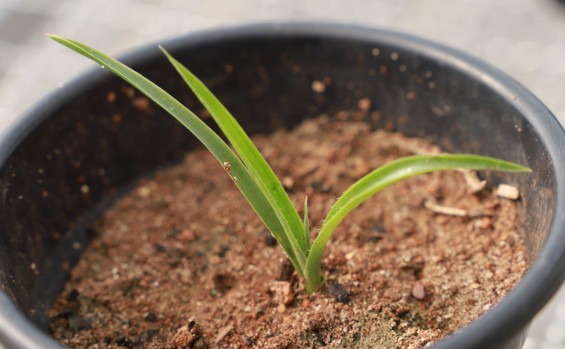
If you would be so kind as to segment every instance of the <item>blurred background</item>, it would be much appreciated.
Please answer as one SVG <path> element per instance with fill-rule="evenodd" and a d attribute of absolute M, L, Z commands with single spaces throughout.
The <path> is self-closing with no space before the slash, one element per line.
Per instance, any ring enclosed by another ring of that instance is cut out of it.
<path fill-rule="evenodd" d="M 40 101 L 43 96 L 59 88 L 83 71 L 94 68 L 94 64 L 49 40 L 43 33 L 48 32 L 73 38 L 114 56 L 122 54 L 137 47 L 164 41 L 168 38 L 206 29 L 244 24 L 273 21 L 328 21 L 389 28 L 416 35 L 454 47 L 489 62 L 519 81 L 541 99 L 561 122 L 565 124 L 565 1 L 553 0 L 282 0 L 239 0 L 235 1 L 207 0 L 117 0 L 107 1 L 85 0 L 0 0 L 0 132 L 2 132 L 32 105 Z M 524 348 L 565 348 L 565 292 L 563 289 L 534 321 Z"/>

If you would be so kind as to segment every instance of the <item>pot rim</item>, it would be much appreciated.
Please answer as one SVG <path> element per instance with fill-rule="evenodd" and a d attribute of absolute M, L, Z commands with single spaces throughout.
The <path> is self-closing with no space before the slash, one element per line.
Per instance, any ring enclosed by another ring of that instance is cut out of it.
<path fill-rule="evenodd" d="M 185 46 L 193 46 L 202 43 L 219 43 L 236 38 L 259 38 L 318 37 L 370 42 L 392 45 L 438 60 L 486 84 L 524 115 L 540 138 L 547 150 L 555 178 L 554 191 L 555 206 L 548 237 L 538 255 L 518 285 L 491 310 L 468 326 L 433 346 L 438 349 L 456 347 L 466 348 L 483 347 L 485 338 L 502 343 L 517 332 L 525 329 L 538 311 L 546 304 L 559 288 L 565 277 L 565 216 L 556 213 L 565 211 L 565 132 L 559 122 L 541 101 L 517 81 L 485 62 L 459 50 L 426 39 L 392 30 L 349 24 L 325 22 L 278 22 L 230 26 L 189 33 L 176 38 L 165 40 L 163 44 L 170 51 Z M 111 74 L 96 67 L 71 81 L 39 101 L 6 129 L 0 136 L 0 164 L 4 164 L 26 136 L 58 109 L 88 89 L 107 80 Z M 0 290 L 0 342 L 9 348 L 63 348 L 53 338 L 34 327 L 16 307 L 4 291 Z M 156 44 L 150 44 L 125 55 L 120 60 L 132 65 L 161 54 Z"/>

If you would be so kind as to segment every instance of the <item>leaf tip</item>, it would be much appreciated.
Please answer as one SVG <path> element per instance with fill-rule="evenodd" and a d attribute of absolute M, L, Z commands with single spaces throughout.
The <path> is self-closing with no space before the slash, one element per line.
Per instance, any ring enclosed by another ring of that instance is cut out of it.
<path fill-rule="evenodd" d="M 167 50 L 161 45 L 158 45 L 158 47 L 169 60 L 171 60 L 172 57 L 171 56 Z"/>

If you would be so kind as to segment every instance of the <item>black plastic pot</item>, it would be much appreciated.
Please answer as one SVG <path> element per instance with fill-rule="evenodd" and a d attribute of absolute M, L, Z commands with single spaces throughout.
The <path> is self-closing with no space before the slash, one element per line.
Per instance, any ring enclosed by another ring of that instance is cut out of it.
<path fill-rule="evenodd" d="M 534 168 L 533 175 L 494 175 L 491 181 L 510 183 L 521 188 L 525 196 L 520 205 L 528 248 L 533 262 L 520 284 L 497 306 L 471 325 L 438 344 L 434 348 L 517 348 L 523 344 L 529 322 L 560 286 L 565 276 L 565 216 L 556 212 L 565 212 L 565 135 L 560 125 L 542 103 L 515 81 L 485 63 L 455 50 L 424 40 L 390 31 L 331 24 L 294 24 L 256 25 L 205 32 L 170 41 L 164 46 L 205 81 L 250 132 L 270 131 L 278 127 L 292 127 L 305 117 L 354 107 L 361 97 L 370 97 L 372 110 L 381 116 L 367 121 L 375 126 L 393 128 L 407 135 L 426 137 L 449 151 L 475 153 L 499 157 Z M 88 240 L 90 223 L 104 208 L 107 202 L 135 179 L 179 159 L 197 143 L 177 122 L 153 105 L 147 111 L 139 110 L 126 95 L 124 82 L 99 68 L 46 98 L 0 138 L 0 284 L 0 342 L 8 348 L 55 348 L 60 346 L 44 331 L 48 322 L 47 310 Z M 201 109 L 155 45 L 128 56 L 125 60 L 196 110 Z M 312 92 L 312 81 L 325 79 L 331 82 L 323 93 Z"/>

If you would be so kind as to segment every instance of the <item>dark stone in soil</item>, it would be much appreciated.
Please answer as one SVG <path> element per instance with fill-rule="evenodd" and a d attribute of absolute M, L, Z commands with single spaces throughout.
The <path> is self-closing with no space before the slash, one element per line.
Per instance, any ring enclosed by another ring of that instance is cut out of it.
<path fill-rule="evenodd" d="M 74 302 L 78 299 L 79 293 L 76 289 L 72 289 L 68 296 L 67 295 L 67 299 L 66 297 L 67 302 Z"/>
<path fill-rule="evenodd" d="M 370 231 L 373 238 L 378 240 L 382 239 L 385 234 L 386 236 L 386 229 L 383 224 L 379 223 L 375 223 L 370 227 Z"/>
<path fill-rule="evenodd" d="M 277 246 L 278 243 L 276 239 L 268 232 L 267 232 L 265 236 L 265 244 L 269 247 L 273 247 Z"/>
<path fill-rule="evenodd" d="M 328 289 L 329 293 L 335 297 L 336 297 L 339 302 L 346 304 L 349 302 L 348 295 L 347 291 L 343 285 L 331 280 L 327 280 Z"/>
<path fill-rule="evenodd" d="M 148 312 L 146 316 L 145 315 L 145 320 L 151 322 L 153 322 L 157 320 L 157 316 L 152 312 Z"/>
<path fill-rule="evenodd" d="M 224 258 L 229 250 L 229 246 L 223 246 L 218 253 L 218 255 L 219 257 Z"/>
<path fill-rule="evenodd" d="M 128 338 L 125 336 L 120 336 L 116 338 L 115 343 L 119 346 L 127 347 L 128 348 L 132 348 L 134 347 L 134 343 Z"/>

